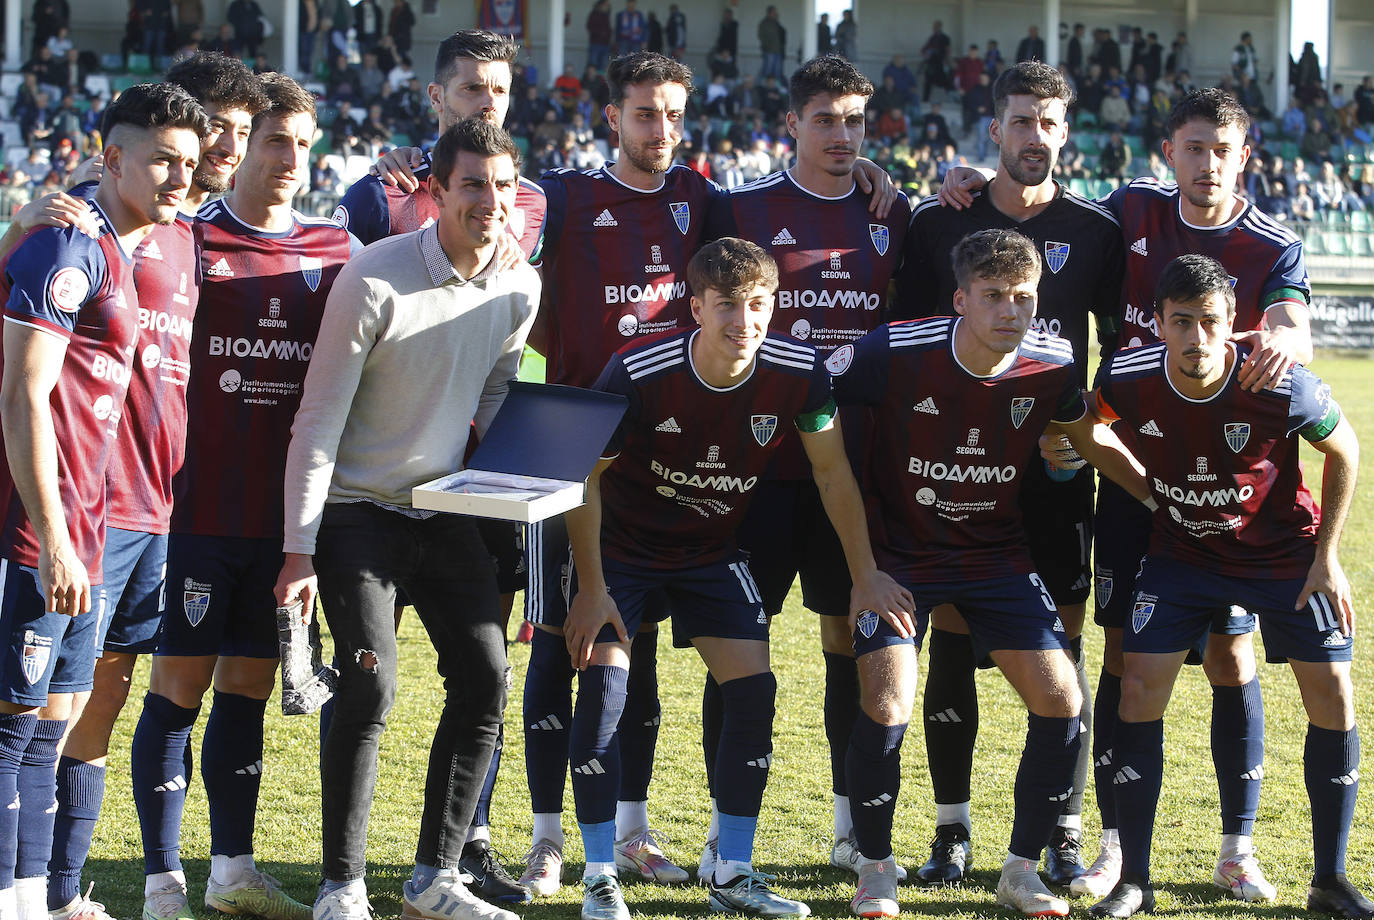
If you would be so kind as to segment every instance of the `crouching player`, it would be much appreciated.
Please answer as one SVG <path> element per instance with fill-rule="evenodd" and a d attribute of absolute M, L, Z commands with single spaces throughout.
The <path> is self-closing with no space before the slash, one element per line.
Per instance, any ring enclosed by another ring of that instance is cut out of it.
<path fill-rule="evenodd" d="M 852 911 L 861 917 L 894 916 L 899 912 L 891 833 L 900 777 L 900 747 L 913 705 L 918 649 L 932 607 L 955 603 L 967 619 L 976 657 L 990 656 L 1029 708 L 1027 736 L 1014 788 L 1015 817 L 997 891 L 998 903 L 1032 916 L 1063 916 L 1070 908 L 1043 885 L 1035 870 L 1072 787 L 1079 742 L 1080 692 L 1066 634 L 1046 585 L 1035 571 L 1018 504 L 1022 473 L 1030 462 L 1040 463 L 1036 441 L 1051 419 L 1075 420 L 1085 414 L 1070 342 L 1029 329 L 1036 312 L 1041 260 L 1029 238 L 1011 230 L 989 229 L 964 236 L 951 253 L 958 285 L 952 305 L 959 316 L 900 322 L 879 327 L 829 359 L 838 401 L 871 406 L 875 414 L 865 488 L 875 548 L 881 566 L 915 595 L 916 628 L 906 634 L 866 612 L 858 617 L 853 635 L 859 670 L 861 706 L 845 760 L 856 845 L 862 857 Z M 1117 453 L 1121 479 L 1129 479 L 1129 459 Z"/>
<path fill-rule="evenodd" d="M 771 759 L 776 682 L 769 665 L 768 624 L 759 593 L 734 537 L 755 485 L 783 436 L 782 425 L 797 426 L 826 510 L 839 536 L 854 584 L 850 606 L 884 618 L 905 635 L 911 631 L 910 595 L 874 566 L 860 494 L 845 453 L 827 371 L 813 348 L 767 332 L 779 275 L 773 259 L 753 243 L 727 237 L 703 247 L 688 264 L 692 316 L 700 327 L 632 346 L 614 355 L 595 386 L 628 397 L 629 411 L 588 483 L 586 506 L 567 515 L 574 565 L 573 597 L 565 631 L 569 651 L 581 674 L 571 733 L 574 796 L 587 859 L 582 920 L 627 920 L 629 915 L 615 878 L 614 820 L 619 767 L 614 734 L 624 703 L 630 645 L 650 595 L 665 593 L 672 611 L 675 644 L 696 647 L 724 697 L 724 722 L 715 762 L 720 828 L 717 860 L 707 886 L 712 909 L 764 917 L 806 917 L 809 908 L 770 891 L 769 877 L 752 869 L 753 838 Z"/>
<path fill-rule="evenodd" d="M 1321 381 L 1300 365 L 1290 369 L 1274 388 L 1251 393 L 1235 380 L 1249 349 L 1230 340 L 1237 307 L 1231 281 L 1223 265 L 1203 255 L 1182 255 L 1168 265 L 1157 283 L 1154 318 L 1164 342 L 1118 352 L 1099 372 L 1092 404 L 1103 421 L 1122 421 L 1133 429 L 1150 424 L 1162 436 L 1136 439 L 1136 453 L 1148 472 L 1154 521 L 1124 641 L 1125 671 L 1113 749 L 1123 864 L 1121 881 L 1091 912 L 1094 917 L 1125 917 L 1155 908 L 1149 873 L 1151 839 L 1163 773 L 1163 717 L 1176 676 L 1189 649 L 1235 605 L 1257 613 L 1269 661 L 1289 661 L 1309 718 L 1303 766 L 1311 809 L 1315 865 L 1307 907 L 1341 917 L 1374 918 L 1374 906 L 1345 879 L 1345 852 L 1357 795 L 1359 750 L 1350 674 L 1354 618 L 1350 588 L 1337 557 L 1337 546 L 1354 492 L 1359 447 L 1353 430 Z M 1324 455 L 1322 510 L 1314 504 L 1299 469 L 1299 435 Z M 1095 464 L 1097 451 L 1084 436 L 1088 421 L 1065 427 L 1082 456 Z"/>

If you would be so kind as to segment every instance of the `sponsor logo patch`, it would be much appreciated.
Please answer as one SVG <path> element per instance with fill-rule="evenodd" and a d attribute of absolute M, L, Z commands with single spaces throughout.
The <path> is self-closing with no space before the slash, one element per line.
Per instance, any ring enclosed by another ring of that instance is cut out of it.
<path fill-rule="evenodd" d="M 77 313 L 85 301 L 90 289 L 89 279 L 82 270 L 72 267 L 65 267 L 54 274 L 49 284 L 49 298 L 55 307 L 67 313 Z"/>

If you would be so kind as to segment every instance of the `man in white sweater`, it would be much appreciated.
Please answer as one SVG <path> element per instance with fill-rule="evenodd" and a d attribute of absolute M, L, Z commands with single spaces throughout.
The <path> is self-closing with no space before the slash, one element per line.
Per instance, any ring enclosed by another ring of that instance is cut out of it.
<path fill-rule="evenodd" d="M 364 881 L 367 819 L 377 772 L 378 741 L 397 688 L 393 605 L 398 587 L 409 595 L 434 645 L 449 694 L 437 726 L 430 759 L 414 876 L 404 887 L 405 917 L 444 920 L 515 920 L 467 891 L 457 871 L 461 850 L 505 706 L 505 653 L 494 568 L 472 519 L 412 509 L 411 487 L 461 468 L 471 420 L 481 436 L 505 398 L 539 300 L 541 283 L 528 264 L 500 269 L 496 252 L 518 189 L 518 152 L 509 134 L 481 120 L 466 120 L 447 130 L 434 149 L 429 189 L 440 209 L 436 225 L 380 241 L 359 254 L 341 271 L 329 298 L 292 436 L 286 473 L 285 563 L 276 589 L 280 604 L 299 598 L 310 611 L 318 587 L 341 671 L 335 714 L 321 753 L 323 882 L 313 913 L 318 920 L 363 920 L 370 916 Z"/>

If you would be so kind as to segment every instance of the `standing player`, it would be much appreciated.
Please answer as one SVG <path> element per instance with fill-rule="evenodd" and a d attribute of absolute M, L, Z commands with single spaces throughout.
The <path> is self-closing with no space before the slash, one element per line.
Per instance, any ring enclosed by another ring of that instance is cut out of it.
<path fill-rule="evenodd" d="M 52 848 L 55 751 L 66 727 L 73 695 L 92 689 L 96 640 L 104 599 L 100 590 L 107 507 L 105 476 L 122 414 L 138 330 L 139 303 L 135 289 L 132 253 L 158 223 L 172 223 L 189 186 L 208 127 L 203 110 L 184 90 L 148 83 L 126 91 L 106 112 L 105 170 L 90 203 L 97 231 L 93 238 L 73 227 L 38 229 L 5 259 L 0 276 L 5 301 L 0 413 L 6 462 L 0 476 L 5 525 L 0 534 L 0 625 L 11 646 L 0 680 L 0 799 L 10 804 L 0 821 L 0 915 L 17 916 L 15 868 L 19 856 L 39 880 Z M 61 906 L 60 916 L 94 912 L 91 903 L 79 896 Z M 24 798 L 31 804 L 22 817 L 19 806 Z M 42 911 L 43 884 L 35 892 Z"/>
<path fill-rule="evenodd" d="M 825 361 L 883 321 L 890 283 L 901 255 L 910 209 L 904 194 L 883 218 L 875 218 L 855 181 L 854 168 L 865 138 L 864 110 L 874 86 L 846 59 L 828 54 L 805 63 L 791 78 L 788 132 L 796 139 L 797 165 L 732 190 L 727 205 L 712 216 L 712 235 L 731 235 L 753 240 L 770 251 L 779 267 L 779 291 L 771 328 L 813 345 Z M 795 578 L 801 577 L 804 605 L 821 615 L 821 638 L 826 670 L 824 717 L 831 758 L 835 837 L 830 862 L 853 871 L 856 867 L 844 774 L 844 754 L 858 708 L 858 690 L 848 616 L 850 587 L 837 538 L 827 518 L 798 441 L 785 432 L 784 442 L 739 534 L 770 617 L 779 613 Z M 722 721 L 720 689 L 708 673 L 703 710 L 703 727 L 713 798 L 717 787 L 709 768 Z M 859 443 L 862 418 L 845 417 L 852 445 Z M 702 866 L 708 872 L 716 828 L 714 813 Z"/>
<path fill-rule="evenodd" d="M 127 399 L 109 471 L 104 586 L 109 608 L 102 625 L 92 693 L 77 706 L 57 764 L 57 807 L 51 859 L 32 867 L 38 877 L 47 872 L 46 908 L 67 910 L 80 893 L 81 871 L 88 853 L 105 788 L 105 763 L 112 729 L 125 703 L 137 656 L 154 650 L 163 607 L 167 533 L 171 514 L 173 473 L 181 466 L 185 448 L 186 400 L 191 330 L 201 289 L 192 228 L 194 213 L 213 194 L 222 194 L 243 155 L 253 115 L 266 104 L 256 77 L 237 59 L 214 53 L 198 53 L 172 67 L 165 80 L 191 93 L 207 112 L 210 130 L 177 221 L 156 227 L 134 252 L 135 287 L 139 295 L 139 333 Z M 18 886 L 23 903 L 26 868 L 20 865 Z M 79 196 L 94 185 L 73 191 Z"/>
<path fill-rule="evenodd" d="M 1119 225 L 1110 211 L 1071 192 L 1050 178 L 1068 134 L 1067 110 L 1074 92 L 1056 68 L 1034 60 L 1011 65 L 999 76 L 993 90 L 995 116 L 989 131 L 1000 152 L 995 177 L 967 209 L 942 208 L 934 196 L 922 202 L 912 215 L 893 312 L 899 319 L 948 314 L 958 285 L 948 254 L 965 234 L 989 227 L 1016 229 L 1034 242 L 1044 257 L 1033 329 L 1069 340 L 1082 385 L 1086 385 L 1090 316 L 1095 318 L 1099 340 L 1113 337 L 1125 256 Z M 954 883 L 963 879 L 971 857 L 970 779 L 978 722 L 974 659 L 967 626 L 954 608 L 942 605 L 933 611 L 929 663 L 923 703 L 926 748 L 937 813 L 930 860 L 916 872 L 924 883 Z M 1089 551 L 1093 520 L 1093 478 L 1090 470 L 1060 482 L 1052 479 L 1037 456 L 1025 468 L 1020 507 L 1036 572 L 1043 578 L 1066 629 L 1084 700 L 1089 694 L 1081 637 L 1091 579 Z M 1092 748 L 1081 745 L 1071 794 L 1047 850 L 1047 876 L 1052 883 L 1065 885 L 1084 871 L 1080 858 L 1082 802 Z M 1085 735 L 1091 728 L 1091 708 L 1085 704 L 1080 715 Z"/>
<path fill-rule="evenodd" d="M 167 571 L 171 599 L 132 749 L 133 783 L 145 850 L 145 920 L 182 920 L 191 916 L 179 854 L 179 831 L 191 766 L 189 739 L 205 691 L 214 683 L 214 702 L 202 743 L 202 776 L 210 809 L 211 863 L 205 905 L 229 913 L 249 913 L 274 920 L 307 920 L 311 909 L 287 896 L 272 877 L 253 866 L 252 840 L 261 772 L 263 718 L 278 664 L 273 586 L 281 566 L 282 480 L 290 429 L 329 287 L 353 248 L 348 234 L 331 221 L 305 219 L 290 204 L 307 172 L 315 127 L 314 98 L 291 79 L 273 74 L 260 78 L 270 106 L 254 117 L 247 147 L 230 195 L 201 209 L 194 228 L 202 253 L 202 290 L 191 349 L 186 459 L 176 481 Z"/>
<path fill-rule="evenodd" d="M 774 261 L 755 244 L 729 237 L 704 246 L 688 264 L 692 314 L 700 328 L 626 347 L 611 359 L 595 387 L 627 396 L 630 408 L 588 485 L 588 504 L 567 516 L 576 566 L 565 636 L 574 664 L 582 671 L 572 733 L 572 761 L 592 768 L 573 770 L 574 791 L 587 859 L 583 920 L 629 920 L 615 874 L 612 815 L 618 768 L 614 729 L 624 707 L 631 636 L 652 594 L 665 592 L 673 610 L 674 644 L 695 646 L 718 684 L 725 708 L 720 745 L 709 754 L 719 790 L 719 849 L 707 879 L 711 909 L 760 917 L 805 917 L 808 907 L 771 892 L 767 876 L 752 869 L 753 838 L 769 768 L 776 682 L 769 666 L 767 618 L 744 555 L 733 539 L 753 492 L 790 422 L 798 430 L 826 509 L 841 539 L 854 583 L 854 609 L 879 610 L 902 630 L 910 629 L 910 598 L 873 564 L 861 499 L 847 459 L 826 369 L 815 350 L 768 331 L 778 276 Z"/>
<path fill-rule="evenodd" d="M 858 916 L 894 916 L 899 912 L 891 830 L 900 780 L 900 747 L 914 701 L 917 652 L 929 611 L 941 602 L 958 605 L 970 627 L 975 655 L 990 655 L 1029 709 L 1025 746 L 1015 784 L 1015 819 L 997 890 L 997 903 L 1032 916 L 1066 916 L 1069 904 L 1051 894 L 1035 871 L 1069 791 L 1078 748 L 1081 699 L 1063 625 L 1043 579 L 1036 573 L 1021 521 L 1020 479 L 1049 420 L 1074 420 L 1083 414 L 1078 373 L 1067 341 L 1031 330 L 1041 265 L 1037 250 L 1027 238 L 1013 231 L 989 228 L 960 240 L 951 255 L 959 285 L 952 300 L 958 319 L 936 318 L 884 325 L 862 339 L 834 366 L 839 401 L 871 407 L 875 415 L 864 483 L 878 563 L 913 593 L 917 618 L 915 631 L 907 636 L 870 613 L 859 616 L 853 635 L 863 700 L 846 756 L 847 783 L 851 793 L 859 880 L 851 910 Z"/>
<path fill-rule="evenodd" d="M 1358 790 L 1359 741 L 1350 674 L 1355 620 L 1350 588 L 1337 557 L 1339 539 L 1354 493 L 1359 451 L 1354 432 L 1321 380 L 1299 365 L 1284 373 L 1275 387 L 1248 390 L 1235 379 L 1249 345 L 1230 340 L 1237 309 L 1232 279 L 1224 265 L 1203 255 L 1185 255 L 1168 264 L 1159 278 L 1153 320 L 1164 342 L 1120 351 L 1098 371 L 1095 414 L 1108 422 L 1119 420 L 1134 431 L 1148 424 L 1162 436 L 1137 438 L 1136 452 L 1148 471 L 1154 513 L 1148 553 L 1137 576 L 1130 626 L 1124 637 L 1125 675 L 1112 756 L 1121 793 L 1116 800 L 1124 864 L 1120 882 L 1090 913 L 1097 917 L 1125 917 L 1155 908 L 1149 873 L 1150 845 L 1163 772 L 1163 715 L 1175 680 L 1187 652 L 1238 604 L 1258 615 L 1269 661 L 1289 661 L 1308 716 L 1303 768 L 1310 802 L 1315 864 L 1307 908 L 1354 919 L 1374 917 L 1374 906 L 1345 877 L 1346 846 Z M 1301 477 L 1298 436 L 1324 454 L 1323 509 L 1317 509 Z M 1077 424 L 1073 442 L 1089 457 L 1094 445 L 1081 443 L 1087 419 Z"/>
<path fill-rule="evenodd" d="M 1162 148 L 1179 181 L 1175 184 L 1136 178 L 1102 201 L 1117 217 L 1128 249 L 1119 326 L 1122 345 L 1156 342 L 1158 329 L 1148 309 L 1159 274 L 1178 254 L 1197 253 L 1215 257 L 1236 280 L 1236 337 L 1253 345 L 1236 378 L 1248 390 L 1273 386 L 1292 363 L 1309 361 L 1312 354 L 1307 308 L 1310 292 L 1300 238 L 1235 193 L 1236 182 L 1248 159 L 1249 115 L 1234 97 L 1216 88 L 1189 93 L 1170 113 Z M 1272 900 L 1276 894 L 1256 859 L 1251 833 L 1259 799 L 1264 749 L 1263 705 L 1249 633 L 1254 630 L 1254 617 L 1241 615 L 1216 625 L 1207 642 L 1202 666 L 1213 688 L 1212 750 L 1219 791 L 1223 835 L 1212 882 L 1241 900 Z M 1115 822 L 1112 739 L 1121 690 L 1121 632 L 1129 620 L 1134 579 L 1148 541 L 1149 517 L 1111 483 L 1103 483 L 1098 498 L 1095 621 L 1104 627 L 1105 653 L 1094 709 L 1094 780 L 1104 830 L 1101 851 L 1093 866 L 1070 886 L 1075 894 L 1105 895 L 1115 885 L 1122 864 Z M 957 203 L 968 204 L 968 195 L 955 189 L 967 173 L 947 177 L 946 190 Z M 1119 434 L 1128 444 L 1145 437 L 1159 437 L 1154 431 L 1124 431 Z"/>

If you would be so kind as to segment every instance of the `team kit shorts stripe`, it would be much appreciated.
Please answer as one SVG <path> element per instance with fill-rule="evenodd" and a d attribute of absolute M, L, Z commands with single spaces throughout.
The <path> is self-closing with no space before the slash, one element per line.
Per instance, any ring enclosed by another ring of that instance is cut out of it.
<path fill-rule="evenodd" d="M 902 639 L 886 620 L 872 611 L 861 611 L 853 636 L 855 654 L 860 656 L 890 645 L 913 644 L 920 650 L 931 612 L 937 606 L 948 603 L 957 607 L 967 623 L 976 659 L 980 660 L 997 651 L 1068 649 L 1068 640 L 1053 599 L 1040 575 L 1032 573 L 976 581 L 904 584 L 915 600 L 915 637 Z"/>
<path fill-rule="evenodd" d="M 852 586 L 842 546 L 826 514 L 815 483 L 811 480 L 795 481 L 765 480 L 758 484 L 738 534 L 739 544 L 748 554 L 749 566 L 762 592 L 764 608 L 770 617 L 780 613 L 794 581 L 800 576 L 803 603 L 806 608 L 822 615 L 847 617 Z"/>
<path fill-rule="evenodd" d="M 19 706 L 46 706 L 48 693 L 71 693 L 89 691 L 93 686 L 96 639 L 106 607 L 105 595 L 100 586 L 91 586 L 92 609 L 74 617 L 47 611 L 39 577 L 35 569 L 0 558 L 0 634 L 6 642 L 3 665 L 0 669 L 0 698 Z"/>
<path fill-rule="evenodd" d="M 1268 662 L 1275 663 L 1291 660 L 1310 662 L 1351 661 L 1354 639 L 1341 631 L 1338 613 L 1330 597 L 1316 593 L 1302 609 L 1294 609 L 1306 579 L 1272 579 L 1240 578 L 1216 574 L 1169 558 L 1147 556 L 1137 583 L 1131 616 L 1123 638 L 1124 652 L 1165 654 L 1194 648 L 1210 627 L 1214 633 L 1229 619 L 1244 620 L 1257 616 Z"/>
<path fill-rule="evenodd" d="M 180 656 L 214 655 L 259 658 L 279 658 L 275 611 L 274 587 L 284 560 L 281 539 L 209 536 L 175 533 L 169 538 L 167 560 L 167 602 L 157 654 Z"/>
<path fill-rule="evenodd" d="M 150 653 L 156 649 L 165 602 L 165 593 L 168 537 L 164 534 L 153 534 L 107 527 L 103 564 L 104 587 L 108 603 L 108 615 L 102 618 L 100 633 L 97 639 L 97 653 L 109 651 L 139 654 Z"/>

